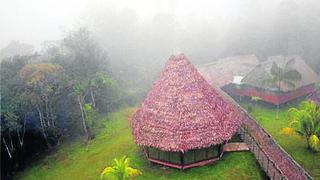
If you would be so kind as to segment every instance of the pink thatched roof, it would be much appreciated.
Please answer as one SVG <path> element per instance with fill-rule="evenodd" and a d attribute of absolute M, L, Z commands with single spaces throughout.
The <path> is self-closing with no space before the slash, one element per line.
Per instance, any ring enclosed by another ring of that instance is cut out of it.
<path fill-rule="evenodd" d="M 132 119 L 133 133 L 136 143 L 141 146 L 148 146 L 158 148 L 165 151 L 186 151 L 191 149 L 208 147 L 212 145 L 223 143 L 231 138 L 243 121 L 243 117 L 236 107 L 230 103 L 212 87 L 206 81 L 199 73 L 195 67 L 191 64 L 183 54 L 171 56 L 159 78 L 154 84 L 141 106 L 134 115 Z"/>

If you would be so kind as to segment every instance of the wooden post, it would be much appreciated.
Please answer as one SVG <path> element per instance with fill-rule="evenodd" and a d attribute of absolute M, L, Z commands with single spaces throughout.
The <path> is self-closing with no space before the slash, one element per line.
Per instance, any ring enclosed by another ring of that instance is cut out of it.
<path fill-rule="evenodd" d="M 184 163 L 183 152 L 180 152 L 180 162 L 183 167 Z"/>
<path fill-rule="evenodd" d="M 144 147 L 144 151 L 146 152 L 147 158 L 151 157 L 149 155 L 149 151 L 148 147 Z"/>

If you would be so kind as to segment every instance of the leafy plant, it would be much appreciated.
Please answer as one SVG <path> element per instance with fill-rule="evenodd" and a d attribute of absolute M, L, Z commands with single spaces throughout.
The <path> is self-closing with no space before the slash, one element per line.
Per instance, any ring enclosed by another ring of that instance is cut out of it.
<path fill-rule="evenodd" d="M 309 148 L 314 149 L 312 150 L 317 150 L 317 148 L 314 148 L 316 143 L 320 144 L 319 143 L 316 138 L 320 137 L 320 108 L 315 102 L 311 101 L 305 101 L 300 104 L 299 108 L 293 108 L 289 109 L 289 120 L 291 120 L 290 127 L 293 128 L 298 135 L 305 137 Z"/>
<path fill-rule="evenodd" d="M 313 149 L 315 151 L 320 151 L 320 142 L 319 137 L 315 136 L 317 135 L 313 135 L 310 137 L 310 141 L 309 139 L 311 149 Z"/>
<path fill-rule="evenodd" d="M 287 135 L 293 135 L 295 133 L 293 129 L 294 128 L 288 127 L 284 127 L 286 128 L 282 128 L 280 134 Z"/>
<path fill-rule="evenodd" d="M 142 173 L 140 170 L 136 169 L 133 168 L 129 166 L 130 162 L 130 160 L 128 157 L 124 156 L 120 159 L 115 158 L 113 161 L 114 161 L 114 165 L 109 167 L 106 167 L 101 174 L 101 179 L 104 179 L 108 177 L 113 177 L 119 180 L 127 180 L 127 179 L 141 175 Z"/>
<path fill-rule="evenodd" d="M 251 100 L 257 102 L 261 100 L 261 98 L 257 96 L 253 96 L 252 95 Z"/>

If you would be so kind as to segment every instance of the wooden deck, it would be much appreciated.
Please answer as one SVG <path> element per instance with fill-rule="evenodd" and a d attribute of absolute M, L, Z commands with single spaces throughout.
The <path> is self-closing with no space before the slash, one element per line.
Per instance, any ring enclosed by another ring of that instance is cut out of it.
<path fill-rule="evenodd" d="M 244 151 L 249 151 L 249 149 L 247 145 L 245 144 L 247 143 L 228 143 L 224 145 L 224 147 L 223 151 L 225 152 L 229 152 Z"/>

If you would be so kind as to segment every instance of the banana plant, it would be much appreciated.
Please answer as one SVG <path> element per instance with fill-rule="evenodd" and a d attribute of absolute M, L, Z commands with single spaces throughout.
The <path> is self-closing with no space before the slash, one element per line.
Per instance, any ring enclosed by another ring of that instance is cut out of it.
<path fill-rule="evenodd" d="M 320 146 L 319 142 L 320 132 L 320 108 L 315 102 L 311 101 L 304 101 L 300 104 L 299 108 L 293 108 L 289 109 L 288 114 L 289 112 L 289 118 L 290 122 L 289 126 L 294 129 L 295 132 L 299 135 L 306 138 L 308 148 L 315 150 L 318 150 L 317 146 Z"/>
<path fill-rule="evenodd" d="M 119 159 L 116 158 L 112 161 L 114 162 L 113 166 L 106 167 L 101 174 L 101 179 L 107 179 L 108 177 L 110 178 L 112 177 L 118 180 L 125 180 L 141 175 L 142 173 L 140 170 L 136 169 L 133 168 L 129 166 L 130 164 L 130 160 L 128 157 L 124 156 L 123 157 Z"/>

